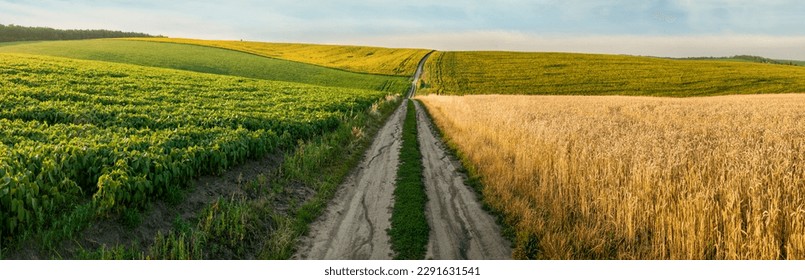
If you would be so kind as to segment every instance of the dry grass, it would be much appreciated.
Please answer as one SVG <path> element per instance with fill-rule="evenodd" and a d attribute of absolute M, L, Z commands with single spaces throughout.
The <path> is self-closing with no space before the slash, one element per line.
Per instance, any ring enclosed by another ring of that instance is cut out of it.
<path fill-rule="evenodd" d="M 482 176 L 484 197 L 493 208 L 500 211 L 516 232 L 515 257 L 560 259 L 805 259 L 805 103 L 805 95 L 753 95 L 680 99 L 640 97 L 492 96 L 420 96 L 451 144 L 461 153 L 466 165 Z"/>

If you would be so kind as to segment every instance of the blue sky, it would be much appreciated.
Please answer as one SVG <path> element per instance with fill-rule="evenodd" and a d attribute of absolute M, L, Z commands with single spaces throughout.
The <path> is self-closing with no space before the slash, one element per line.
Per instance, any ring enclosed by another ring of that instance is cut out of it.
<path fill-rule="evenodd" d="M 55 0 L 33 1 L 0 0 L 0 23 L 65 28 L 93 29 L 97 28 L 144 32 L 169 36 L 214 39 L 354 44 L 447 49 L 492 49 L 618 53 L 682 56 L 705 55 L 726 55 L 744 53 L 805 60 L 805 2 L 793 0 L 701 0 L 630 0 L 594 1 L 568 0 L 434 1 L 385 1 L 381 0 L 359 1 L 280 0 L 274 1 L 233 0 L 227 1 L 105 1 L 93 0 L 63 1 Z"/>

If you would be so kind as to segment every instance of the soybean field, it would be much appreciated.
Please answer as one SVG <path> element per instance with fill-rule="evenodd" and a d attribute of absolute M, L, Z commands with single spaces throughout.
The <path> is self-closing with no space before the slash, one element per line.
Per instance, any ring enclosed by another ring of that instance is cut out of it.
<path fill-rule="evenodd" d="M 344 123 L 373 108 L 391 92 L 307 85 L 130 65 L 22 54 L 0 54 L 0 136 L 0 226 L 4 246 L 19 237 L 53 229 L 53 222 L 68 216 L 77 209 L 90 209 L 101 217 L 144 207 L 170 193 L 173 187 L 186 186 L 189 179 L 206 174 L 220 174 L 232 166 L 282 148 L 292 148 L 306 139 L 312 139 L 341 128 Z"/>

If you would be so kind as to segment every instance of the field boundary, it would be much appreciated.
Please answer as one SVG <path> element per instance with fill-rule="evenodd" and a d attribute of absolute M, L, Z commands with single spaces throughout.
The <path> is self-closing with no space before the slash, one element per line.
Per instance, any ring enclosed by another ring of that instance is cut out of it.
<path fill-rule="evenodd" d="M 428 108 L 423 102 L 419 102 L 425 115 L 432 125 L 431 126 L 445 145 L 446 150 L 449 155 L 455 158 L 460 162 L 461 169 L 458 171 L 464 174 L 465 179 L 464 183 L 471 187 L 478 196 L 484 210 L 495 218 L 496 222 L 501 228 L 501 233 L 503 237 L 514 244 L 516 237 L 516 232 L 514 227 L 510 224 L 506 222 L 506 218 L 503 212 L 491 207 L 483 194 L 484 187 L 483 176 L 476 170 L 463 153 L 459 151 L 457 147 L 452 141 L 433 120 L 433 118 Z"/>

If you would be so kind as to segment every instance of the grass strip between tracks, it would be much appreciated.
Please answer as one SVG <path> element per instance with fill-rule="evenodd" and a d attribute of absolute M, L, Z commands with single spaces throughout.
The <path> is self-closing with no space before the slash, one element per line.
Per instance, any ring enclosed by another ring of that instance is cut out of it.
<path fill-rule="evenodd" d="M 424 184 L 422 180 L 423 167 L 417 134 L 416 112 L 413 101 L 409 101 L 402 134 L 402 145 L 400 153 L 400 164 L 397 175 L 397 186 L 394 192 L 395 200 L 389 233 L 392 245 L 392 249 L 396 252 L 395 259 L 423 259 L 426 253 L 426 249 L 429 238 L 429 227 L 425 213 L 425 207 L 427 200 Z"/>

